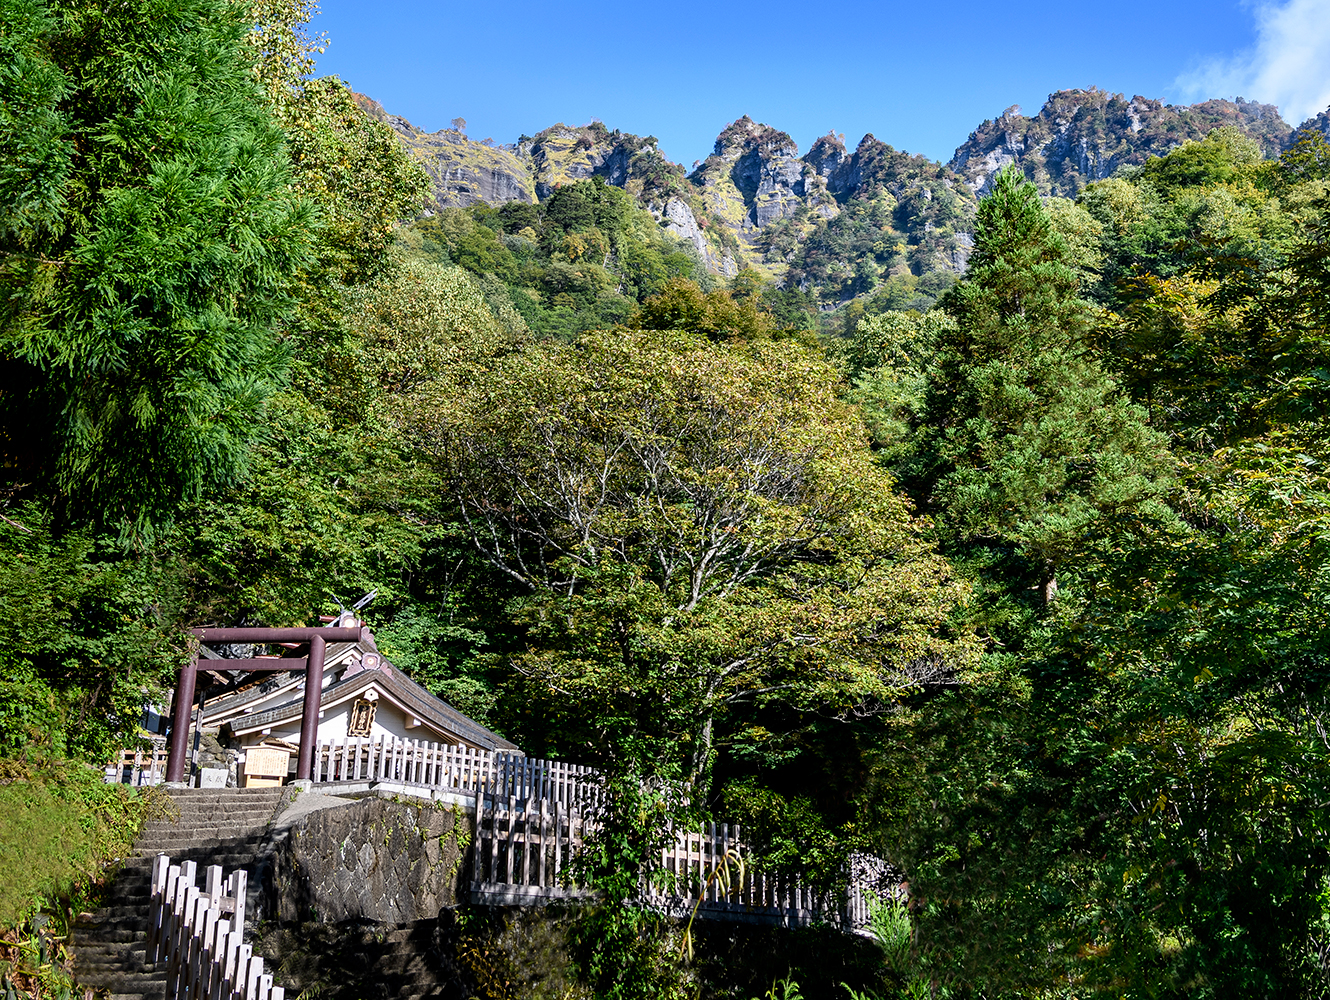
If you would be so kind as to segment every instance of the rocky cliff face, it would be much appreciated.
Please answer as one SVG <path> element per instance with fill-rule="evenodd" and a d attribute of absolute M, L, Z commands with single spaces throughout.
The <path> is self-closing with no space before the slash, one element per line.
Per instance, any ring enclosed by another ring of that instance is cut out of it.
<path fill-rule="evenodd" d="M 516 148 L 471 141 L 461 132 L 449 129 L 427 134 L 402 117 L 389 114 L 376 102 L 362 95 L 355 95 L 358 104 L 371 116 L 390 125 L 420 160 L 431 178 L 434 208 L 466 207 L 476 203 L 499 204 L 511 201 L 536 202 L 537 194 L 530 166 Z"/>
<path fill-rule="evenodd" d="M 1247 101 L 1212 100 L 1184 108 L 1137 96 L 1130 99 L 1092 87 L 1088 90 L 1069 90 L 1053 93 L 1035 117 L 1024 117 L 1014 105 L 994 120 L 984 122 L 956 151 L 949 165 L 978 194 L 986 193 L 995 174 L 1010 163 L 1018 163 L 1044 193 L 1074 198 L 1088 182 L 1110 176 L 1123 165 L 1143 163 L 1150 155 L 1162 155 L 1184 142 L 1199 139 L 1218 125 L 1234 125 L 1259 142 L 1269 156 L 1278 154 L 1291 131 L 1274 106 Z"/>
<path fill-rule="evenodd" d="M 749 265 L 770 276 L 823 285 L 823 279 L 799 277 L 819 271 L 799 258 L 808 239 L 837 219 L 845 207 L 873 200 L 891 219 L 872 223 L 892 247 L 870 242 L 883 274 L 906 266 L 915 274 L 964 270 L 971 244 L 970 223 L 977 200 L 1003 166 L 1018 162 L 1044 194 L 1075 197 L 1089 182 L 1203 136 L 1216 125 L 1234 125 L 1259 142 L 1269 155 L 1277 155 L 1294 134 L 1272 106 L 1244 100 L 1213 100 L 1183 108 L 1091 88 L 1055 92 L 1035 116 L 1025 118 L 1015 106 L 975 129 L 947 166 L 900 151 L 868 134 L 850 151 L 841 135 L 822 136 L 803 157 L 790 135 L 743 115 L 718 135 L 712 154 L 689 174 L 662 155 L 655 138 L 611 130 L 598 121 L 576 127 L 559 123 L 510 147 L 474 142 L 454 130 L 426 133 L 367 98 L 358 98 L 368 114 L 391 125 L 430 171 L 437 208 L 547 199 L 559 185 L 597 177 L 626 190 L 670 232 L 691 244 L 712 270 L 728 276 Z M 860 223 L 844 219 L 823 234 L 830 255 Z M 1330 135 L 1330 110 L 1301 126 Z"/>
<path fill-rule="evenodd" d="M 1330 107 L 1326 110 L 1302 123 L 1289 138 L 1289 145 L 1303 137 L 1312 133 L 1318 133 L 1330 141 Z"/>
<path fill-rule="evenodd" d="M 600 176 L 609 184 L 626 188 L 636 180 L 640 191 L 646 187 L 645 178 L 652 173 L 651 166 L 659 155 L 655 138 L 608 130 L 602 123 L 594 122 L 584 126 L 569 126 L 559 123 L 539 133 L 533 138 L 523 138 L 518 145 L 520 152 L 531 161 L 537 193 L 542 200 L 549 197 L 559 185 Z M 683 175 L 682 167 L 673 166 L 680 180 Z"/>
<path fill-rule="evenodd" d="M 428 134 L 400 116 L 392 115 L 371 98 L 356 94 L 356 101 L 369 116 L 390 125 L 421 161 L 431 179 L 434 208 L 465 207 L 479 203 L 498 205 L 513 201 L 533 203 L 547 199 L 561 185 L 598 176 L 628 191 L 672 233 L 690 242 L 712 269 L 730 275 L 738 272 L 732 256 L 706 234 L 696 215 L 701 205 L 682 167 L 667 160 L 657 147 L 656 139 L 610 130 L 597 121 L 581 127 L 556 124 L 533 137 L 523 136 L 516 145 L 502 146 L 469 140 L 463 133 L 448 129 Z"/>
<path fill-rule="evenodd" d="M 755 122 L 746 115 L 725 129 L 716 140 L 713 153 L 692 173 L 690 180 L 698 189 L 708 217 L 729 229 L 742 244 L 751 245 L 756 238 L 756 231 L 774 221 L 792 214 L 805 201 L 805 164 L 799 159 L 797 146 L 787 134 Z"/>
<path fill-rule="evenodd" d="M 519 152 L 530 160 L 537 196 L 544 201 L 560 185 L 599 176 L 608 183 L 625 189 L 671 233 L 691 243 L 709 267 L 723 274 L 737 273 L 737 268 L 722 246 L 711 240 L 697 218 L 702 206 L 682 167 L 664 158 L 653 136 L 643 137 L 606 128 L 601 122 L 595 122 L 574 128 L 560 123 L 518 143 Z"/>

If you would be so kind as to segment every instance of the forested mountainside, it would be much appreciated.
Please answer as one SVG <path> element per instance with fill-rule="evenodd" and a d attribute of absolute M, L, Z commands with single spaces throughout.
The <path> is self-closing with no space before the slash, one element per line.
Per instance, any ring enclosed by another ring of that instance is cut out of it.
<path fill-rule="evenodd" d="M 1036 116 L 1026 119 L 1014 108 L 975 129 L 946 166 L 899 150 L 869 134 L 851 152 L 843 137 L 829 132 L 802 155 L 790 135 L 744 116 L 720 133 L 712 153 L 689 172 L 666 158 L 655 139 L 612 130 L 598 121 L 577 127 L 558 124 L 510 145 L 474 141 L 455 128 L 427 134 L 362 95 L 356 98 L 371 116 L 392 126 L 429 172 L 435 211 L 512 202 L 543 204 L 560 186 L 597 177 L 624 190 L 671 235 L 687 243 L 708 271 L 730 280 L 743 268 L 781 288 L 786 322 L 819 326 L 818 314 L 849 306 L 844 318 L 819 320 L 852 328 L 860 315 L 898 308 L 927 309 L 964 269 L 972 242 L 972 221 L 977 199 L 1002 167 L 1015 162 L 1043 194 L 1073 198 L 1091 181 L 1105 178 L 1227 124 L 1257 142 L 1266 157 L 1279 155 L 1295 132 L 1272 106 L 1248 101 L 1211 100 L 1184 108 L 1095 89 L 1054 92 Z M 540 281 L 525 287 L 538 293 Z"/>

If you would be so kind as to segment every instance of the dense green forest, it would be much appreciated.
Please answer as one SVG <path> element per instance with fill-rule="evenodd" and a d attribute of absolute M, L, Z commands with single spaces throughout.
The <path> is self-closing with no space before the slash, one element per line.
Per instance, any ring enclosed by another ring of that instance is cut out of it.
<path fill-rule="evenodd" d="M 1330 688 L 1330 417 L 1330 145 L 1309 133 L 1275 160 L 1230 126 L 1084 187 L 1076 200 L 1044 199 L 1017 169 L 1003 171 L 976 210 L 973 249 L 961 278 L 911 264 L 911 233 L 955 223 L 962 201 L 885 186 L 829 219 L 797 214 L 762 237 L 806 281 L 779 288 L 749 269 L 725 281 L 620 190 L 595 178 L 558 187 L 545 201 L 425 213 L 428 178 L 388 126 L 365 115 L 340 80 L 315 77 L 308 0 L 263 0 L 247 13 L 221 0 L 0 0 L 0 852 L 0 921 L 12 942 L 94 885 L 155 801 L 102 783 L 95 767 L 138 738 L 141 709 L 168 686 L 197 624 L 305 624 L 374 589 L 367 617 L 387 657 L 428 688 L 536 754 L 599 766 L 612 793 L 605 838 L 583 864 L 608 903 L 587 913 L 577 972 L 596 997 L 693 996 L 651 916 L 630 905 L 663 819 L 743 821 L 764 864 L 833 884 L 852 850 L 876 853 L 903 871 L 911 901 L 879 916 L 905 933 L 853 990 L 792 966 L 806 997 L 1319 997 L 1330 988 L 1330 816 L 1326 730 Z M 851 289 L 862 305 L 832 336 L 817 336 L 816 303 Z"/>

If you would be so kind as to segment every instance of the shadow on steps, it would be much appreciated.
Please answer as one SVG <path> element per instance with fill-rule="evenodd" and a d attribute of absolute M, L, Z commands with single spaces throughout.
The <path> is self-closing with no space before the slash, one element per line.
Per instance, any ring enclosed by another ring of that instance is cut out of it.
<path fill-rule="evenodd" d="M 453 911 L 443 909 L 438 917 L 397 925 L 351 920 L 331 924 L 308 922 L 283 926 L 261 925 L 255 929 L 254 947 L 291 995 L 306 994 L 324 1000 L 392 1000 L 425 997 L 461 1000 L 475 995 L 473 981 L 457 960 L 462 928 Z"/>

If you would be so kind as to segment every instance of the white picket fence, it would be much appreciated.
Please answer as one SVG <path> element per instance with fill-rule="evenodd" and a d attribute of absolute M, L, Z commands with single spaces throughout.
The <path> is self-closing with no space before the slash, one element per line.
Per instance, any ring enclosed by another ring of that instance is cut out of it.
<path fill-rule="evenodd" d="M 389 782 L 429 790 L 469 794 L 488 793 L 503 796 L 513 796 L 522 801 L 537 797 L 567 807 L 587 808 L 599 801 L 600 793 L 595 770 L 586 766 L 526 757 L 515 753 L 411 740 L 347 738 L 320 742 L 315 754 L 312 779 L 317 783 Z"/>
<path fill-rule="evenodd" d="M 397 739 L 348 738 L 321 741 L 315 751 L 312 775 L 314 784 L 343 787 L 384 783 L 423 793 L 450 792 L 475 798 L 472 893 L 477 902 L 512 905 L 583 896 L 586 891 L 567 882 L 567 865 L 595 829 L 595 815 L 604 798 L 597 771 L 590 767 L 456 745 Z M 670 886 L 644 888 L 643 901 L 675 915 L 687 915 L 697 906 L 698 916 L 796 926 L 825 922 L 853 932 L 862 931 L 870 922 L 866 888 L 886 896 L 898 891 L 880 860 L 862 856 L 852 863 L 848 890 L 839 894 L 819 892 L 795 876 L 748 869 L 743 881 L 733 880 L 729 891 L 711 874 L 726 857 L 749 855 L 738 825 L 710 824 L 704 831 L 678 831 L 660 858 Z"/>
<path fill-rule="evenodd" d="M 709 823 L 703 831 L 677 831 L 661 853 L 660 866 L 667 876 L 664 886 L 645 886 L 640 900 L 674 916 L 685 917 L 695 911 L 704 918 L 796 926 L 824 923 L 860 933 L 869 925 L 868 888 L 886 895 L 900 891 L 886 880 L 871 878 L 883 863 L 865 856 L 852 862 L 848 889 L 843 893 L 819 893 L 797 877 L 747 868 L 741 879 L 733 859 L 749 857 L 738 825 Z M 472 893 L 478 902 L 513 905 L 586 895 L 583 888 L 568 883 L 566 865 L 596 828 L 595 816 L 544 798 L 519 799 L 482 793 L 478 795 Z M 713 874 L 729 860 L 729 885 Z"/>
<path fill-rule="evenodd" d="M 240 869 L 224 877 L 221 866 L 209 866 L 202 890 L 196 885 L 197 867 L 191 860 L 174 865 L 166 854 L 158 854 L 153 863 L 147 957 L 154 964 L 166 963 L 168 1000 L 284 1000 L 284 988 L 273 986 L 271 975 L 264 972 L 263 958 L 252 954 L 252 947 L 243 942 L 247 873 Z"/>

